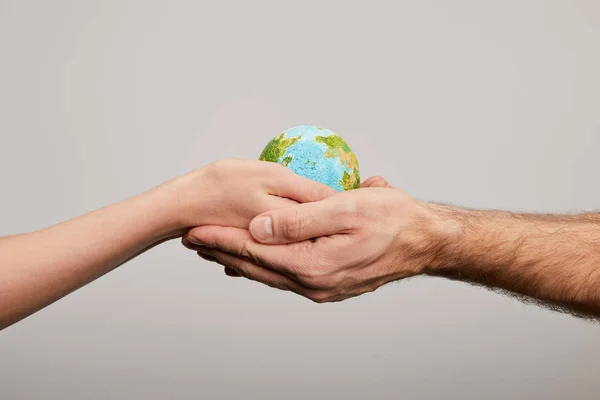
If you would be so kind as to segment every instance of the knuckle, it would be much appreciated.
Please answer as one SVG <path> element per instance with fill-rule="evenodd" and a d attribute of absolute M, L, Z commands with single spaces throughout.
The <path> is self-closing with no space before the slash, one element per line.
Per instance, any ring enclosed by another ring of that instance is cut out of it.
<path fill-rule="evenodd" d="M 339 282 L 335 275 L 329 275 L 321 273 L 315 271 L 311 271 L 311 272 L 301 277 L 302 284 L 310 289 L 317 290 L 330 290 L 336 288 Z"/>
<path fill-rule="evenodd" d="M 335 288 L 339 282 L 338 275 L 332 268 L 332 264 L 324 257 L 313 252 L 308 241 L 303 245 L 298 246 L 298 250 L 295 263 L 297 266 L 294 271 L 296 278 L 302 285 L 310 289 L 316 290 L 329 289 Z"/>
<path fill-rule="evenodd" d="M 275 162 L 263 162 L 262 166 L 264 174 L 269 177 L 269 180 L 279 183 L 287 180 L 289 178 L 288 174 L 292 171 L 280 164 Z"/>
<path fill-rule="evenodd" d="M 327 187 L 323 187 L 320 185 L 312 185 L 310 191 L 309 197 L 309 201 L 314 202 L 318 201 L 327 197 L 331 193 L 328 189 Z"/>
<path fill-rule="evenodd" d="M 273 258 L 269 258 L 269 252 L 262 252 L 258 249 L 253 247 L 251 241 L 245 241 L 241 246 L 239 250 L 238 257 L 243 260 L 244 263 L 248 263 L 259 266 L 263 266 L 268 265 L 274 263 Z M 284 263 L 279 261 L 279 263 L 275 261 L 275 265 L 279 265 Z"/>
<path fill-rule="evenodd" d="M 221 264 L 232 269 L 236 272 L 241 276 L 250 280 L 254 280 L 251 274 L 243 261 L 239 260 L 235 262 L 231 262 L 227 264 Z"/>
<path fill-rule="evenodd" d="M 343 215 L 345 220 L 348 227 L 353 228 L 363 225 L 365 219 L 368 214 L 369 210 L 369 206 L 361 199 L 353 199 L 348 201 L 343 210 Z"/>
<path fill-rule="evenodd" d="M 250 273 L 248 269 L 241 266 L 239 268 L 240 272 L 241 270 L 241 275 L 247 279 L 250 280 L 254 281 L 255 279 L 252 273 Z"/>
<path fill-rule="evenodd" d="M 296 272 L 297 279 L 303 286 L 309 289 L 315 290 L 320 289 L 319 280 L 319 274 L 315 273 L 314 269 L 309 269 L 307 272 L 303 269 Z"/>
<path fill-rule="evenodd" d="M 335 289 L 338 285 L 339 281 L 335 275 L 328 275 L 320 278 L 319 281 L 320 288 L 326 290 L 330 290 Z"/>
<path fill-rule="evenodd" d="M 358 200 L 353 197 L 348 196 L 348 198 L 342 202 L 339 202 L 336 207 L 341 218 L 344 218 L 345 220 L 349 220 L 357 218 L 360 214 L 361 208 Z"/>
<path fill-rule="evenodd" d="M 217 235 L 213 232 L 206 232 L 201 235 L 196 235 L 192 237 L 198 242 L 201 243 L 210 248 L 219 248 L 219 241 Z"/>
<path fill-rule="evenodd" d="M 239 250 L 239 256 L 248 259 L 253 259 L 252 253 L 250 252 L 249 247 L 249 242 L 245 241 L 241 244 L 241 246 Z"/>
<path fill-rule="evenodd" d="M 302 222 L 298 210 L 294 210 L 294 211 L 287 214 L 284 219 L 283 226 L 282 234 L 286 239 L 294 241 L 300 238 L 302 229 Z"/>
<path fill-rule="evenodd" d="M 313 277 L 312 279 L 310 276 L 300 276 L 299 279 L 300 283 L 305 287 L 312 290 L 316 290 L 320 288 L 317 281 L 315 281 Z"/>
<path fill-rule="evenodd" d="M 309 273 L 305 273 L 303 274 L 297 274 L 297 278 L 300 283 L 305 287 L 309 289 L 314 290 L 319 289 L 318 280 L 319 279 L 315 278 L 313 274 Z"/>
<path fill-rule="evenodd" d="M 230 171 L 233 167 L 233 169 L 242 167 L 240 160 L 232 158 L 227 158 L 223 159 L 219 159 L 204 167 L 200 168 L 200 170 L 204 170 L 209 176 L 215 179 L 219 179 L 225 175 L 229 175 L 228 171 Z"/>
<path fill-rule="evenodd" d="M 230 164 L 230 160 L 228 159 L 220 159 L 216 161 L 215 161 L 208 166 L 206 167 L 210 168 L 211 171 L 217 171 L 229 165 Z"/>
<path fill-rule="evenodd" d="M 321 191 L 319 187 L 315 185 L 312 185 L 310 190 L 309 197 L 309 201 L 313 202 L 318 200 L 320 197 Z"/>
<path fill-rule="evenodd" d="M 325 303 L 329 301 L 329 294 L 328 294 L 324 292 L 315 292 L 307 295 L 307 298 L 315 303 L 320 304 L 321 304 Z"/>
<path fill-rule="evenodd" d="M 210 167 L 216 168 L 223 167 L 223 166 L 228 164 L 229 161 L 226 159 L 218 159 L 220 160 L 214 161 L 211 165 L 210 163 Z"/>
<path fill-rule="evenodd" d="M 222 160 L 218 160 L 198 170 L 201 173 L 205 174 L 206 177 L 213 180 L 218 179 L 219 175 L 222 170 L 224 165 L 224 161 Z"/>

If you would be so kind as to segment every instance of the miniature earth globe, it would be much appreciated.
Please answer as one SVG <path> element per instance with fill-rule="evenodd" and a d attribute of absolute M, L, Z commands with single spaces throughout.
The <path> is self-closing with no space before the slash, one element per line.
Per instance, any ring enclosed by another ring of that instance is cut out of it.
<path fill-rule="evenodd" d="M 357 158 L 344 139 L 327 129 L 315 126 L 298 126 L 289 129 L 276 136 L 267 145 L 258 159 L 264 161 L 275 162 L 285 166 L 301 176 L 320 182 L 329 186 L 339 192 L 358 188 L 360 184 L 359 168 Z"/>

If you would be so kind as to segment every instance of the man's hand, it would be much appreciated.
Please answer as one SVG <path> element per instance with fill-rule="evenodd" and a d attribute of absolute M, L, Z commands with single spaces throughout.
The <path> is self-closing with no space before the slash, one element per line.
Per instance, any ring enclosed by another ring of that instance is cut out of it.
<path fill-rule="evenodd" d="M 250 231 L 231 227 L 207 226 L 192 229 L 187 236 L 188 246 L 198 251 L 202 257 L 226 266 L 227 275 L 237 274 L 280 289 L 293 291 L 316 302 L 338 301 L 372 291 L 386 283 L 421 273 L 428 260 L 430 240 L 427 234 L 427 205 L 418 201 L 391 187 L 382 178 L 372 178 L 364 183 L 361 189 L 336 194 L 321 201 L 282 208 L 259 215 L 250 223 Z"/>
<path fill-rule="evenodd" d="M 253 217 L 264 212 L 295 204 L 320 200 L 337 192 L 327 186 L 300 176 L 279 164 L 269 162 L 234 159 L 224 159 L 198 169 L 165 184 L 177 206 L 177 224 L 182 233 L 191 227 L 203 225 L 216 225 L 246 228 Z"/>
<path fill-rule="evenodd" d="M 371 291 L 387 282 L 419 274 L 442 276 L 500 289 L 540 301 L 554 309 L 566 310 L 584 317 L 600 317 L 600 214 L 562 215 L 519 214 L 497 211 L 468 210 L 418 201 L 387 185 L 382 179 L 370 179 L 357 190 L 336 194 L 316 202 L 291 206 L 263 213 L 251 221 L 250 230 L 213 226 L 198 227 L 190 231 L 184 243 L 206 259 L 224 265 L 229 276 L 241 275 L 277 288 L 293 291 L 317 302 L 337 301 Z"/>

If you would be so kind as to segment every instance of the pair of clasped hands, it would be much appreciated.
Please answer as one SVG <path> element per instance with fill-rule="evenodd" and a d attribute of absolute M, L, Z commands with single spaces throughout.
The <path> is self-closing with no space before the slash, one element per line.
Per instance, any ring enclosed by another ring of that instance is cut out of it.
<path fill-rule="evenodd" d="M 201 175 L 200 195 L 202 206 L 194 212 L 193 200 L 181 199 L 182 217 L 192 222 L 193 228 L 183 235 L 182 244 L 204 259 L 224 266 L 224 272 L 230 277 L 243 277 L 276 288 L 294 292 L 318 303 L 338 301 L 372 291 L 386 283 L 422 273 L 426 263 L 423 259 L 423 223 L 427 218 L 427 205 L 416 200 L 393 188 L 381 177 L 372 177 L 363 182 L 359 189 L 339 193 L 325 185 L 305 178 L 276 163 L 231 159 L 218 161 L 181 178 L 197 180 L 194 174 Z"/>

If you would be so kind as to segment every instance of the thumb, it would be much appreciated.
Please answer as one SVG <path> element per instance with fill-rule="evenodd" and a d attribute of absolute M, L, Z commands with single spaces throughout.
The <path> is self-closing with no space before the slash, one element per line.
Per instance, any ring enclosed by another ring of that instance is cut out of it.
<path fill-rule="evenodd" d="M 289 169 L 278 164 L 274 164 L 278 168 L 276 173 L 270 181 L 271 187 L 271 193 L 276 196 L 288 198 L 296 201 L 302 203 L 318 201 L 326 198 L 336 193 L 335 190 L 324 184 L 308 178 L 303 177 Z"/>
<path fill-rule="evenodd" d="M 361 188 L 378 187 L 390 187 L 389 183 L 383 177 L 379 176 L 372 176 L 363 182 L 360 186 Z"/>
<path fill-rule="evenodd" d="M 256 241 L 268 244 L 281 244 L 297 242 L 319 237 L 336 234 L 348 231 L 351 226 L 349 226 L 352 203 L 338 201 L 335 195 L 324 200 L 281 208 L 259 215 L 252 220 L 249 227 L 251 233 Z"/>

